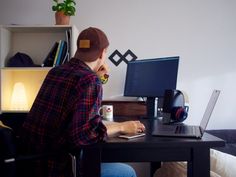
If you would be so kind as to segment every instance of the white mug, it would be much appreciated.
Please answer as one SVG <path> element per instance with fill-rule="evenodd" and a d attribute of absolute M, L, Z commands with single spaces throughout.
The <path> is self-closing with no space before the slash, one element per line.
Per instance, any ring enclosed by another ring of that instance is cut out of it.
<path fill-rule="evenodd" d="M 103 119 L 109 121 L 113 121 L 113 105 L 104 105 L 100 107 L 98 113 L 99 115 L 103 117 Z M 101 111 L 102 109 L 102 113 L 100 113 Z"/>

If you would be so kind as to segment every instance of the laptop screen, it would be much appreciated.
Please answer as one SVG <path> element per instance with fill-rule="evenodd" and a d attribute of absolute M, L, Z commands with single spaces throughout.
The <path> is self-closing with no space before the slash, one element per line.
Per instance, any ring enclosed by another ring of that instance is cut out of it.
<path fill-rule="evenodd" d="M 201 130 L 204 131 L 205 131 L 206 128 L 209 121 L 210 117 L 212 113 L 217 100 L 219 96 L 220 92 L 219 90 L 214 90 L 208 103 L 207 107 L 205 111 L 202 119 L 200 125 Z"/>

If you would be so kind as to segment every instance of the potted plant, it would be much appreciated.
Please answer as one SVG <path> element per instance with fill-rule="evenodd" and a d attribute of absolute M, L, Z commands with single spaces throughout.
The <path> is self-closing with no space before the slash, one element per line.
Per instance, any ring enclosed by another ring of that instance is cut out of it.
<path fill-rule="evenodd" d="M 55 14 L 56 24 L 57 25 L 69 25 L 70 17 L 70 16 L 74 16 L 76 11 L 75 4 L 76 6 L 76 4 L 75 0 L 64 0 L 63 2 L 59 2 L 59 0 L 53 0 L 55 4 L 55 5 L 52 6 L 52 10 L 56 12 Z"/>

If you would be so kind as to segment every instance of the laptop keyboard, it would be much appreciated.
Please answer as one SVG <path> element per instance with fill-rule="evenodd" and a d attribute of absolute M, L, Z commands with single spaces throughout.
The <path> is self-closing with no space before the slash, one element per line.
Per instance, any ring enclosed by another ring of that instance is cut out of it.
<path fill-rule="evenodd" d="M 181 134 L 186 132 L 186 128 L 183 126 L 176 126 L 175 133 L 176 134 Z"/>
<path fill-rule="evenodd" d="M 195 134 L 195 127 L 189 126 L 178 125 L 177 127 L 176 125 L 175 134 L 182 134 L 189 133 L 187 134 L 191 133 L 189 134 Z"/>

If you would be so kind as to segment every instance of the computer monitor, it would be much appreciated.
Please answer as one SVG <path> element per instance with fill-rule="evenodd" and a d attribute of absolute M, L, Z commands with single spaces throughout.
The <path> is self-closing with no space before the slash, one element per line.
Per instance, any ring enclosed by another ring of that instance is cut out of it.
<path fill-rule="evenodd" d="M 157 108 L 155 105 L 155 98 L 163 98 L 166 89 L 176 89 L 177 78 L 178 70 L 179 59 L 178 55 L 173 57 L 158 58 L 152 59 L 147 59 L 132 61 L 128 63 L 127 67 L 126 78 L 125 83 L 124 96 L 139 97 L 147 97 L 147 103 L 146 101 L 147 109 L 147 117 L 155 117 L 155 113 Z"/>

